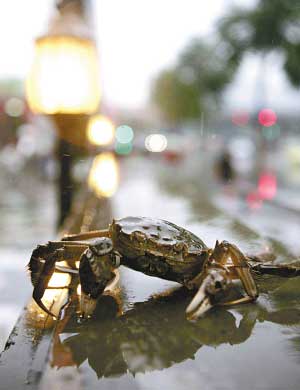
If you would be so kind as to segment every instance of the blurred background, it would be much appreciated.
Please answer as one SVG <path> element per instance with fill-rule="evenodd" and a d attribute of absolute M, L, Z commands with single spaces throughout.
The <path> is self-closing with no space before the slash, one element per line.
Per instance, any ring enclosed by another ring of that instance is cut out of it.
<path fill-rule="evenodd" d="M 299 108 L 300 104 L 300 2 L 296 0 L 215 0 L 201 5 L 198 0 L 174 1 L 60 0 L 29 0 L 25 2 L 10 0 L 0 4 L 0 44 L 1 50 L 0 73 L 0 232 L 0 345 L 1 349 L 32 289 L 25 271 L 32 249 L 38 244 L 56 237 L 59 227 L 69 214 L 72 202 L 78 191 L 84 188 L 110 200 L 113 216 L 144 215 L 164 218 L 202 232 L 210 246 L 215 239 L 232 238 L 224 223 L 224 214 L 255 230 L 261 237 L 279 241 L 293 257 L 299 256 L 300 164 Z M 222 218 L 219 229 L 205 231 L 205 221 L 211 218 Z M 201 211 L 197 213 L 192 206 L 196 202 Z"/>

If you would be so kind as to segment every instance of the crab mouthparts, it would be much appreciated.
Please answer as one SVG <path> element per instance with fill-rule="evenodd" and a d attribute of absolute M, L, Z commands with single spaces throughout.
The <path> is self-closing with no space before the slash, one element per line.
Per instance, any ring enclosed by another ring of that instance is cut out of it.
<path fill-rule="evenodd" d="M 210 297 L 205 293 L 205 289 L 204 288 L 200 288 L 195 296 L 189 305 L 186 310 L 187 318 L 190 320 L 196 320 L 200 317 L 204 315 L 213 305 L 211 302 Z"/>
<path fill-rule="evenodd" d="M 97 300 L 92 298 L 88 295 L 83 292 L 81 292 L 80 301 L 80 314 L 82 318 L 90 318 L 93 313 L 95 309 L 97 304 Z"/>

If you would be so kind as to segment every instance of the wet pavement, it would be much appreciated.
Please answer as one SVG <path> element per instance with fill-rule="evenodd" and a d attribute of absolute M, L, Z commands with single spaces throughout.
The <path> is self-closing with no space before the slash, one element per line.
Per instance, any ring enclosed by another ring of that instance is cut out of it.
<path fill-rule="evenodd" d="M 0 349 L 1 352 L 7 339 L 15 323 L 23 308 L 27 303 L 31 293 L 31 288 L 29 276 L 26 269 L 32 250 L 38 243 L 43 242 L 54 236 L 55 218 L 55 196 L 53 186 L 46 183 L 40 183 L 36 177 L 28 178 L 24 184 L 24 178 L 10 176 L 9 178 L 0 176 L 1 187 L 6 189 L 1 192 L 0 203 L 0 211 L 1 215 L 0 224 L 0 314 Z M 35 187 L 38 191 L 34 191 Z"/>
<path fill-rule="evenodd" d="M 78 325 L 75 314 L 58 332 L 44 380 L 44 388 L 100 389 L 138 389 L 142 390 L 171 389 L 179 390 L 188 389 L 246 389 L 298 390 L 300 381 L 300 280 L 269 277 L 259 280 L 261 294 L 256 304 L 240 305 L 230 309 L 216 308 L 204 318 L 196 322 L 188 322 L 185 317 L 185 309 L 192 297 L 173 283 L 150 277 L 121 267 L 121 289 L 116 297 L 105 296 L 99 302 L 95 317 L 87 323 Z M 236 244 L 247 253 L 259 252 L 267 247 L 275 250 L 280 260 L 287 261 L 299 254 L 299 243 L 294 231 L 297 226 L 297 220 L 285 210 L 263 208 L 258 214 L 248 210 L 239 199 L 229 198 L 220 191 L 211 194 L 209 184 L 204 186 L 189 165 L 165 166 L 140 160 L 131 160 L 122 165 L 121 187 L 112 201 L 115 218 L 131 215 L 143 215 L 169 220 L 194 232 L 209 246 L 213 246 L 216 239 L 225 239 Z M 27 249 L 22 252 L 13 255 L 23 257 Z M 17 271 L 21 280 L 21 264 Z"/>

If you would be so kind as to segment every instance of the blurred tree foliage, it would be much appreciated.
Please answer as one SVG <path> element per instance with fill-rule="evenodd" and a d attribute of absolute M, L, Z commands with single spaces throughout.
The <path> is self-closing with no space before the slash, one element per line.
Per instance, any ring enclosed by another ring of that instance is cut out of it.
<path fill-rule="evenodd" d="M 206 43 L 199 39 L 194 39 L 181 53 L 175 66 L 169 69 L 162 71 L 154 81 L 152 91 L 152 99 L 162 113 L 166 120 L 175 125 L 182 121 L 198 119 L 202 113 L 208 113 L 215 109 L 220 99 L 220 94 L 226 86 L 231 80 L 235 69 L 228 64 L 231 53 L 223 43 L 217 45 Z"/>
<path fill-rule="evenodd" d="M 259 0 L 253 9 L 247 9 L 235 8 L 225 17 L 220 20 L 219 25 L 219 31 L 223 40 L 229 47 L 231 54 L 228 59 L 231 66 L 238 66 L 245 52 L 251 50 L 266 53 L 272 51 L 278 51 L 283 55 L 284 61 L 284 69 L 288 78 L 294 87 L 300 87 L 300 0 Z"/>
<path fill-rule="evenodd" d="M 254 7 L 250 9 L 234 7 L 228 14 L 220 20 L 217 26 L 219 35 L 219 44 L 210 44 L 198 39 L 194 40 L 183 50 L 175 66 L 160 73 L 154 82 L 152 92 L 152 99 L 167 120 L 176 123 L 186 120 L 199 118 L 201 112 L 208 113 L 215 109 L 220 99 L 222 91 L 232 79 L 238 67 L 246 52 L 252 51 L 261 53 L 263 55 L 273 51 L 280 53 L 283 59 L 283 68 L 289 80 L 294 87 L 300 87 L 300 0 L 258 0 Z"/>

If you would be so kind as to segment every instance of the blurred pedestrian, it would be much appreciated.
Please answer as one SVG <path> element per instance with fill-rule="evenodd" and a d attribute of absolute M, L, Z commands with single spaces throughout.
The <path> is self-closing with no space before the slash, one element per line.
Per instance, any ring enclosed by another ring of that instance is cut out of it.
<path fill-rule="evenodd" d="M 235 178 L 235 172 L 233 166 L 231 155 L 227 149 L 223 149 L 217 159 L 215 167 L 215 171 L 218 179 L 221 183 L 222 184 L 226 185 L 227 184 L 232 184 Z"/>

